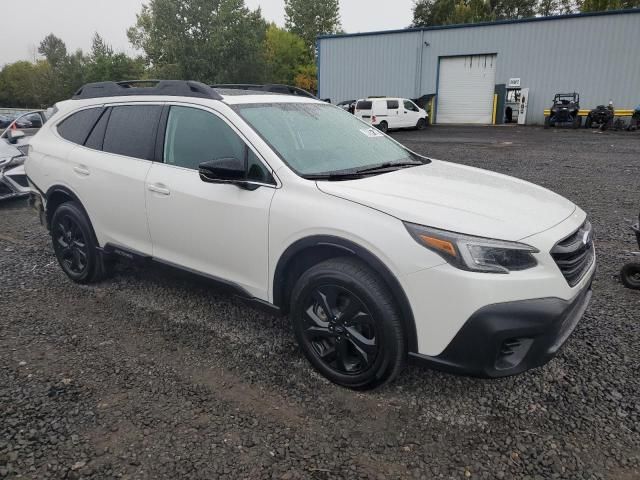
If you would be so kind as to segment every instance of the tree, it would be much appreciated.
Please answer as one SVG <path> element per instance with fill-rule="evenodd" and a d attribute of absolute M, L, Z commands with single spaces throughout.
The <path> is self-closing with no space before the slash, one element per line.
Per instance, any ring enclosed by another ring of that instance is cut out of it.
<path fill-rule="evenodd" d="M 272 83 L 294 84 L 300 66 L 310 63 L 312 59 L 306 46 L 303 40 L 297 35 L 277 27 L 275 24 L 271 24 L 267 30 L 265 42 L 265 80 Z"/>
<path fill-rule="evenodd" d="M 115 54 L 112 47 L 106 43 L 97 32 L 93 38 L 91 52 L 89 56 L 85 78 L 86 82 L 114 81 L 132 79 L 138 79 L 144 77 L 144 59 L 140 58 L 131 58 L 123 53 L 119 53 Z"/>
<path fill-rule="evenodd" d="M 316 44 L 316 40 L 319 35 L 339 33 L 341 30 L 341 26 L 339 4 L 339 0 L 326 0 L 322 1 L 312 0 L 285 0 L 285 14 L 286 28 L 302 38 L 310 52 L 315 52 Z"/>
<path fill-rule="evenodd" d="M 294 83 L 297 87 L 301 88 L 313 93 L 317 93 L 317 69 L 316 64 L 312 63 L 310 64 L 304 65 L 298 68 Z"/>
<path fill-rule="evenodd" d="M 242 82 L 260 82 L 264 73 L 264 44 L 267 25 L 259 10 L 252 11 L 245 7 L 244 0 L 151 0 L 137 16 L 137 24 L 128 31 L 129 39 L 134 46 L 144 51 L 148 65 L 152 71 L 167 77 L 198 80 L 205 82 L 225 83 Z"/>
<path fill-rule="evenodd" d="M 39 46 L 38 51 L 40 55 L 44 56 L 51 66 L 55 68 L 63 63 L 67 57 L 67 51 L 66 46 L 62 40 L 51 33 L 42 40 Z"/>

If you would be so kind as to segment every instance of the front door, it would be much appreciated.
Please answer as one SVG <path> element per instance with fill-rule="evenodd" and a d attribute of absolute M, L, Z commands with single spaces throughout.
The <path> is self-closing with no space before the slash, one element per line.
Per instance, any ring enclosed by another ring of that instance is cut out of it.
<path fill-rule="evenodd" d="M 403 127 L 415 127 L 417 124 L 420 117 L 419 108 L 412 101 L 408 100 L 403 101 L 404 106 Z"/>
<path fill-rule="evenodd" d="M 266 299 L 268 288 L 268 228 L 269 208 L 275 191 L 275 183 L 268 167 L 258 157 L 254 151 L 226 121 L 211 111 L 195 107 L 171 106 L 168 115 L 164 140 L 163 163 L 154 163 L 147 178 L 146 187 L 148 221 L 153 245 L 153 255 L 156 259 L 230 282 L 243 288 L 254 296 Z M 232 184 L 206 183 L 200 179 L 198 168 L 200 163 L 211 160 L 232 157 L 246 160 L 247 178 L 261 186 L 253 190 L 244 189 Z"/>

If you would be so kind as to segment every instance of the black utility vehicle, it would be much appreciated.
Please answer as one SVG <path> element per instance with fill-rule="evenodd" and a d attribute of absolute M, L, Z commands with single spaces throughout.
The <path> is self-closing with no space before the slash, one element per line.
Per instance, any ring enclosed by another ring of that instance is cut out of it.
<path fill-rule="evenodd" d="M 547 128 L 561 124 L 577 128 L 581 127 L 582 119 L 579 114 L 580 109 L 579 100 L 579 94 L 574 92 L 575 93 L 559 93 L 555 95 L 552 106 L 550 110 L 550 115 L 545 117 L 544 127 Z"/>
<path fill-rule="evenodd" d="M 613 126 L 615 112 L 612 102 L 607 105 L 599 105 L 590 111 L 585 121 L 585 128 L 597 127 L 604 131 Z"/>

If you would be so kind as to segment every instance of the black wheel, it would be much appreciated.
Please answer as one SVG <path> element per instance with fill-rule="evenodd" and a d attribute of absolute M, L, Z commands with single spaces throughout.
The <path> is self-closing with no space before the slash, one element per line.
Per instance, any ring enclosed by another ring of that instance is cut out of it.
<path fill-rule="evenodd" d="M 580 116 L 576 116 L 573 121 L 573 128 L 576 129 L 580 128 L 582 124 L 582 117 Z"/>
<path fill-rule="evenodd" d="M 420 131 L 426 129 L 427 125 L 426 119 L 422 118 L 418 120 L 416 127 L 416 129 Z"/>
<path fill-rule="evenodd" d="M 591 116 L 590 115 L 586 117 L 585 124 L 585 128 L 590 129 L 592 126 L 593 120 Z"/>
<path fill-rule="evenodd" d="M 72 281 L 82 284 L 96 282 L 104 278 L 108 272 L 107 262 L 103 256 L 97 249 L 98 245 L 88 218 L 80 206 L 74 202 L 62 203 L 55 211 L 51 221 L 51 233 L 55 254 L 63 270 Z"/>
<path fill-rule="evenodd" d="M 551 126 L 550 116 L 546 116 L 544 122 L 544 128 L 547 129 Z"/>
<path fill-rule="evenodd" d="M 292 293 L 291 306 L 291 317 L 298 342 L 307 358 L 318 371 L 334 383 L 354 389 L 371 389 L 390 381 L 398 375 L 404 366 L 406 356 L 403 330 L 399 314 L 392 297 L 383 281 L 365 265 L 355 259 L 344 257 L 325 261 L 311 268 L 300 277 Z"/>
<path fill-rule="evenodd" d="M 640 263 L 629 263 L 624 265 L 622 269 L 620 274 L 621 280 L 625 287 L 632 289 L 640 290 Z"/>
<path fill-rule="evenodd" d="M 388 131 L 388 124 L 386 121 L 382 121 L 378 126 L 378 129 L 384 133 L 387 133 Z"/>

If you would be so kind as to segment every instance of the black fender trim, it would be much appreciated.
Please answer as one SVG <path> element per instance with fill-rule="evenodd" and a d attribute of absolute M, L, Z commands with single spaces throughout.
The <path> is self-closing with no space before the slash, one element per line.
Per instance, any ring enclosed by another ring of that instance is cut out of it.
<path fill-rule="evenodd" d="M 302 251 L 316 247 L 331 247 L 344 251 L 345 255 L 352 255 L 362 260 L 381 276 L 389 288 L 401 311 L 402 322 L 407 336 L 407 347 L 409 352 L 418 352 L 417 335 L 413 313 L 408 299 L 401 285 L 395 276 L 379 258 L 365 248 L 349 240 L 340 237 L 327 235 L 318 235 L 303 238 L 295 242 L 287 248 L 280 258 L 276 267 L 273 280 L 273 304 L 283 310 L 283 304 L 286 297 L 286 291 L 287 271 L 291 260 Z"/>

